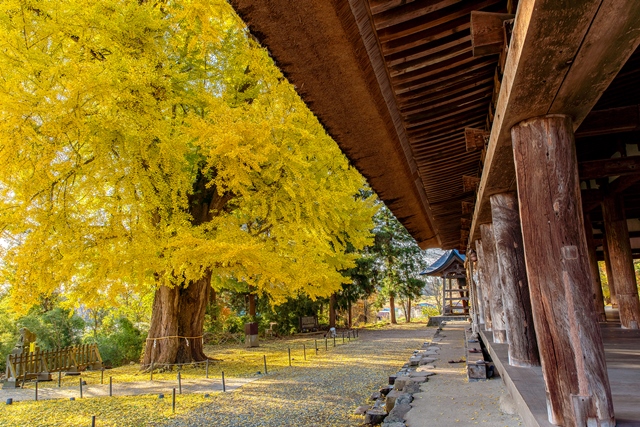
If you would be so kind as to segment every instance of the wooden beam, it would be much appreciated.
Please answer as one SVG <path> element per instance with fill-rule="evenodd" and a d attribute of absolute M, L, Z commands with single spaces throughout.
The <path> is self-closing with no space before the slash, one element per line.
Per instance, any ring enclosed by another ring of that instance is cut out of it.
<path fill-rule="evenodd" d="M 592 111 L 587 116 L 576 132 L 576 138 L 602 135 L 640 130 L 640 105 L 632 105 L 623 107 Z"/>
<path fill-rule="evenodd" d="M 474 210 L 474 203 L 465 201 L 463 201 L 462 204 L 462 213 L 466 215 L 467 214 L 473 214 Z"/>
<path fill-rule="evenodd" d="M 473 50 L 473 56 L 476 57 L 497 54 L 501 53 L 505 44 L 505 36 L 503 23 L 507 20 L 513 19 L 515 15 L 502 13 L 494 13 L 478 11 L 471 11 L 471 27 L 470 27 Z"/>
<path fill-rule="evenodd" d="M 509 365 L 523 367 L 539 366 L 540 362 L 532 313 L 529 289 L 524 258 L 521 229 L 516 195 L 512 193 L 494 194 L 490 199 L 492 211 L 493 225 L 497 254 L 499 275 L 500 275 L 504 310 L 509 347 L 508 351 Z"/>
<path fill-rule="evenodd" d="M 640 174 L 640 156 L 633 156 L 629 157 L 624 157 L 600 160 L 586 161 L 580 163 L 578 168 L 579 174 L 581 180 L 588 180 L 608 177 L 626 175 L 636 175 Z"/>
<path fill-rule="evenodd" d="M 577 128 L 591 110 L 605 89 L 640 43 L 640 4 L 632 1 L 600 0 L 586 0 L 565 4 L 559 9 L 555 0 L 523 0 L 519 2 L 501 86 L 477 200 L 471 239 L 479 238 L 479 225 L 491 221 L 489 198 L 492 194 L 515 190 L 515 177 L 510 129 L 520 121 L 550 113 L 566 113 L 572 116 Z"/>
<path fill-rule="evenodd" d="M 461 218 L 461 229 L 464 230 L 469 230 L 471 226 L 471 220 L 466 218 Z"/>
<path fill-rule="evenodd" d="M 469 152 L 483 149 L 488 141 L 489 140 L 490 132 L 482 129 L 466 128 L 465 127 L 464 132 L 466 147 L 467 152 Z"/>
<path fill-rule="evenodd" d="M 615 426 L 615 420 L 601 334 L 591 296 L 592 291 L 582 212 L 579 205 L 580 193 L 572 120 L 569 116 L 550 115 L 521 122 L 512 129 L 513 148 L 517 178 L 526 267 L 535 324 L 547 393 L 549 421 L 555 425 L 576 426 L 594 425 Z"/>

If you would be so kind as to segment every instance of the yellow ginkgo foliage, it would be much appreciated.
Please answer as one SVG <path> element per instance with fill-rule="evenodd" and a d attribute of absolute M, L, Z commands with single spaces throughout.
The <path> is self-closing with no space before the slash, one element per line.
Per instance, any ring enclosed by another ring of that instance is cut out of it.
<path fill-rule="evenodd" d="M 0 239 L 2 282 L 9 285 L 16 308 L 26 308 L 42 295 L 63 292 L 71 304 L 94 305 L 110 301 L 130 286 L 157 286 L 149 336 L 156 339 L 154 346 L 148 345 L 145 358 L 160 363 L 204 358 L 198 337 L 202 335 L 204 310 L 209 290 L 242 283 L 279 301 L 300 291 L 315 297 L 331 295 L 344 280 L 339 271 L 354 265 L 355 250 L 369 244 L 373 201 L 357 195 L 365 184 L 262 49 L 248 37 L 245 27 L 224 0 L 145 1 L 113 0 L 5 0 L 0 3 Z"/>

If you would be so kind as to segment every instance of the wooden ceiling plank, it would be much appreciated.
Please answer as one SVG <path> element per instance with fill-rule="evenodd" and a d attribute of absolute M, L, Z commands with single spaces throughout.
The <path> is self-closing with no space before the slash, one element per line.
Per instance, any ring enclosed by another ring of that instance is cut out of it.
<path fill-rule="evenodd" d="M 414 60 L 429 56 L 462 44 L 466 44 L 471 42 L 471 35 L 460 32 L 448 37 L 440 37 L 430 43 L 413 48 L 404 50 L 400 52 L 386 56 L 385 55 L 385 60 L 388 66 L 392 67 Z M 449 42 L 444 42 L 447 38 L 451 39 Z"/>
<path fill-rule="evenodd" d="M 423 16 L 377 31 L 380 42 L 384 44 L 391 41 L 409 37 L 418 33 L 421 33 L 438 26 L 459 19 L 463 17 L 468 20 L 471 12 L 475 10 L 480 10 L 500 2 L 500 0 L 483 0 L 479 1 L 465 2 L 461 7 L 451 7 L 433 12 L 427 16 Z"/>
<path fill-rule="evenodd" d="M 401 109 L 401 113 L 403 117 L 407 117 L 427 111 L 431 111 L 443 106 L 469 99 L 469 98 L 478 99 L 482 99 L 487 98 L 489 101 L 493 89 L 491 85 L 485 85 L 476 88 L 472 91 L 457 95 L 452 95 L 452 98 L 443 99 L 439 102 L 425 103 L 407 110 Z"/>
<path fill-rule="evenodd" d="M 467 115 L 463 114 L 473 110 L 486 110 L 487 103 L 478 104 L 475 99 L 465 105 L 454 105 L 447 108 L 443 108 L 438 112 L 431 114 L 422 114 L 417 117 L 405 118 L 407 129 L 416 127 L 425 124 L 439 121 L 455 115 Z"/>
<path fill-rule="evenodd" d="M 449 90 L 432 93 L 420 98 L 415 98 L 411 101 L 403 102 L 399 101 L 400 109 L 404 110 L 407 108 L 423 104 L 428 104 L 432 102 L 440 100 L 447 97 L 471 90 L 480 86 L 485 86 L 489 84 L 493 85 L 493 78 L 487 75 L 485 78 L 479 78 L 469 81 L 464 81 L 455 86 L 450 87 Z"/>
<path fill-rule="evenodd" d="M 413 3 L 413 2 L 417 0 L 371 0 L 370 5 L 371 13 L 375 15 L 400 7 Z"/>
<path fill-rule="evenodd" d="M 463 0 L 430 0 L 432 1 L 415 3 L 384 13 L 377 14 L 374 17 L 375 26 L 377 30 L 383 29 L 395 25 L 429 14 L 461 2 Z"/>
<path fill-rule="evenodd" d="M 472 51 L 471 43 L 469 42 L 464 44 L 460 44 L 432 55 L 403 63 L 389 68 L 390 77 L 394 77 L 425 68 L 432 65 L 441 63 L 446 60 L 456 57 L 463 54 L 471 53 Z"/>
<path fill-rule="evenodd" d="M 409 92 L 422 93 L 418 90 L 430 87 L 435 87 L 444 82 L 457 77 L 469 75 L 473 75 L 473 73 L 488 67 L 495 67 L 496 62 L 483 60 L 479 63 L 477 58 L 463 58 L 465 59 L 445 70 L 440 69 L 415 79 L 411 82 L 403 84 L 394 84 L 394 89 L 396 96 Z M 474 64 L 468 64 L 472 62 L 477 62 Z M 491 73 L 493 76 L 493 69 Z"/>

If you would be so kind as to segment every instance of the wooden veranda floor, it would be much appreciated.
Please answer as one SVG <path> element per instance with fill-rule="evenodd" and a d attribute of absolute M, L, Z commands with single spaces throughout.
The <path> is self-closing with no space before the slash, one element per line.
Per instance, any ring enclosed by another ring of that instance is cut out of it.
<path fill-rule="evenodd" d="M 620 324 L 616 322 L 601 323 L 607 366 L 612 390 L 615 413 L 618 427 L 640 426 L 640 330 L 625 330 L 620 328 Z M 517 406 L 518 411 L 527 427 L 551 427 L 552 424 L 548 422 L 544 383 L 541 368 L 516 368 L 508 365 L 508 344 L 493 344 L 491 333 L 482 329 L 481 333 L 483 341 L 491 357 L 507 388 L 510 392 Z"/>

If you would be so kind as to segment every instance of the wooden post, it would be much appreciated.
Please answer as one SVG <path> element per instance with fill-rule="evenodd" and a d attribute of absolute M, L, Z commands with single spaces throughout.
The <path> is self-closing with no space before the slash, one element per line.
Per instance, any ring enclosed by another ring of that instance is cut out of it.
<path fill-rule="evenodd" d="M 589 263 L 591 272 L 592 286 L 593 293 L 592 293 L 595 312 L 599 322 L 606 322 L 606 316 L 604 304 L 604 300 L 600 275 L 596 253 L 596 246 L 593 235 L 593 228 L 589 214 L 585 213 L 584 215 L 585 227 L 585 234 L 589 259 Z"/>
<path fill-rule="evenodd" d="M 508 343 L 507 339 L 506 324 L 503 303 L 501 278 L 499 273 L 498 260 L 492 224 L 481 224 L 480 229 L 482 240 L 483 257 L 484 259 L 485 277 L 488 283 L 490 283 L 491 295 L 490 303 L 492 324 L 493 338 L 494 343 Z"/>
<path fill-rule="evenodd" d="M 618 308 L 618 304 L 615 286 L 615 279 L 612 271 L 611 264 L 605 230 L 603 230 L 604 234 L 603 245 L 603 249 L 606 275 L 610 294 L 610 300 L 612 308 Z"/>
<path fill-rule="evenodd" d="M 524 256 L 517 200 L 515 194 L 511 193 L 494 194 L 490 198 L 491 209 L 498 264 L 498 268 L 502 286 L 502 294 L 506 323 L 507 334 L 509 338 L 509 364 L 513 366 L 527 367 L 540 365 L 532 312 Z"/>
<path fill-rule="evenodd" d="M 485 331 L 492 331 L 492 323 L 490 305 L 491 296 L 490 287 L 490 283 L 486 276 L 486 269 L 484 261 L 484 253 L 481 240 L 476 240 L 476 251 L 478 259 L 478 274 L 479 282 L 478 287 L 480 290 L 482 309 L 484 316 Z"/>
<path fill-rule="evenodd" d="M 442 311 L 441 315 L 445 316 L 447 312 L 446 309 L 446 294 L 447 296 L 446 287 L 446 279 L 444 275 L 442 277 Z"/>
<path fill-rule="evenodd" d="M 562 115 L 550 115 L 521 122 L 511 129 L 526 263 L 534 319 L 547 394 L 549 421 L 554 424 L 569 427 L 589 425 L 615 427 L 615 421 L 600 329 L 591 298 L 591 285 L 584 227 L 572 119 Z"/>
<path fill-rule="evenodd" d="M 621 324 L 623 328 L 638 329 L 640 322 L 640 302 L 638 298 L 638 292 L 628 230 L 621 195 L 606 195 L 602 204 L 602 207 L 606 238 L 612 272 L 614 277 Z"/>

